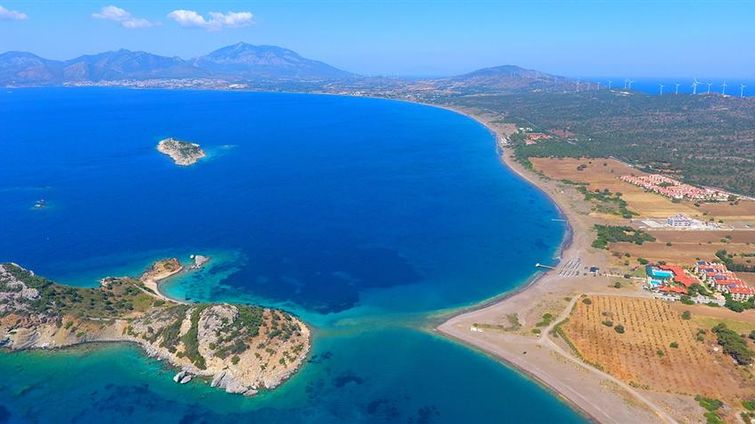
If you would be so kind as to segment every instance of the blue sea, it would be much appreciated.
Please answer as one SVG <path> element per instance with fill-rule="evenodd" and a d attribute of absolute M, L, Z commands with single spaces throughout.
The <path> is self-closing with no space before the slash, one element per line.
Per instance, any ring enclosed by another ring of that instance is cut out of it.
<path fill-rule="evenodd" d="M 693 93 L 692 85 L 695 79 L 687 77 L 671 78 L 666 77 L 652 78 L 628 78 L 632 80 L 631 89 L 635 91 L 651 95 L 688 95 Z M 708 78 L 697 78 L 699 84 L 696 91 L 697 95 L 710 94 L 719 95 L 723 94 L 734 97 L 755 97 L 755 80 L 738 78 L 706 77 Z M 627 78 L 620 77 L 591 77 L 586 80 L 592 83 L 592 88 L 595 89 L 595 83 L 600 83 L 603 89 L 608 88 L 610 80 L 612 89 L 624 89 Z M 710 91 L 708 91 L 708 83 L 710 83 Z M 722 85 L 726 83 L 726 88 Z M 678 92 L 676 84 L 678 84 Z M 661 93 L 661 85 L 663 85 Z"/>
<path fill-rule="evenodd" d="M 198 381 L 181 387 L 170 380 L 174 371 L 130 345 L 90 345 L 52 352 L 0 353 L 0 422 L 337 423 L 581 422 L 585 420 L 548 391 L 491 358 L 432 333 L 432 317 L 488 299 L 523 284 L 534 271 L 534 264 L 553 262 L 565 229 L 548 197 L 500 165 L 493 136 L 477 122 L 450 111 L 396 101 L 317 95 L 226 92 L 105 89 L 25 89 L 0 92 L 0 261 L 12 261 L 65 284 L 94 287 L 106 275 L 137 275 L 154 259 L 171 256 L 208 255 L 213 259 L 205 269 L 171 280 L 163 289 L 172 296 L 193 301 L 247 302 L 282 308 L 303 317 L 314 329 L 312 356 L 302 370 L 278 389 L 253 398 L 224 394 Z M 193 167 L 178 167 L 154 148 L 166 136 L 200 143 L 209 155 Z M 33 207 L 41 199 L 47 207 Z"/>

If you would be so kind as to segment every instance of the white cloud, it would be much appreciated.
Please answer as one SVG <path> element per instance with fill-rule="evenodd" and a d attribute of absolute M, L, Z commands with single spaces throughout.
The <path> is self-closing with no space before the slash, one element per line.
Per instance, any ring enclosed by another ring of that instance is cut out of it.
<path fill-rule="evenodd" d="M 208 19 L 197 12 L 192 10 L 185 10 L 184 9 L 171 11 L 167 16 L 183 27 L 193 27 L 202 28 L 211 31 L 217 31 L 226 28 L 237 28 L 251 25 L 253 22 L 253 14 L 247 11 L 222 13 L 220 12 L 210 12 Z"/>
<path fill-rule="evenodd" d="M 0 20 L 25 20 L 28 18 L 26 14 L 22 12 L 7 9 L 0 5 Z"/>
<path fill-rule="evenodd" d="M 99 19 L 112 20 L 110 21 L 118 22 L 122 27 L 130 29 L 136 29 L 153 27 L 158 24 L 145 19 L 134 17 L 131 13 L 121 8 L 111 5 L 102 8 L 99 12 L 92 13 L 92 17 Z"/>

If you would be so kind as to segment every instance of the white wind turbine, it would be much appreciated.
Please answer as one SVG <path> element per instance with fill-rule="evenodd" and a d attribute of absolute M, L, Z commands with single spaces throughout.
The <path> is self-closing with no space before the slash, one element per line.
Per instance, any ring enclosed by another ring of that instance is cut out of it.
<path fill-rule="evenodd" d="M 663 96 L 663 90 L 664 86 L 663 84 L 659 84 L 659 95 Z"/>
<path fill-rule="evenodd" d="M 608 80 L 608 90 L 611 90 L 613 81 L 612 80 Z"/>
<path fill-rule="evenodd" d="M 709 82 L 705 84 L 707 84 L 707 90 L 706 94 L 710 94 L 711 89 L 711 85 L 712 87 L 713 83 Z"/>
<path fill-rule="evenodd" d="M 697 88 L 700 83 L 696 78 L 695 78 L 692 84 L 692 88 L 693 90 L 692 94 L 695 95 L 697 94 Z"/>
<path fill-rule="evenodd" d="M 727 95 L 725 93 L 727 85 L 728 84 L 724 81 L 722 85 L 722 94 L 723 96 Z"/>
<path fill-rule="evenodd" d="M 628 80 L 627 83 L 628 81 L 628 90 L 631 90 L 631 87 L 632 83 L 636 82 L 632 80 Z"/>
<path fill-rule="evenodd" d="M 679 88 L 680 84 L 679 83 L 675 83 L 675 95 L 678 95 L 679 93 Z"/>
<path fill-rule="evenodd" d="M 743 98 L 744 96 L 744 88 L 747 86 L 743 84 L 740 84 L 740 98 Z"/>

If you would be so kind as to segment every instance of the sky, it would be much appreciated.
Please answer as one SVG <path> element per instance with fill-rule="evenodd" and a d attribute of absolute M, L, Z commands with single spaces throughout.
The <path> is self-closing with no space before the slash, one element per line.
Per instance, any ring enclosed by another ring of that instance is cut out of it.
<path fill-rule="evenodd" d="M 143 1 L 127 0 L 85 1 L 0 0 L 0 51 L 28 51 L 50 59 L 68 59 L 80 55 L 124 48 L 186 58 L 198 56 L 239 41 L 287 47 L 309 58 L 321 60 L 342 69 L 368 75 L 390 75 L 425 76 L 458 74 L 489 66 L 512 64 L 570 77 L 614 76 L 629 77 L 708 77 L 755 78 L 755 0 L 682 1 L 656 0 L 613 1 L 525 0 L 354 1 L 344 0 L 316 1 L 201 1 L 197 0 Z"/>

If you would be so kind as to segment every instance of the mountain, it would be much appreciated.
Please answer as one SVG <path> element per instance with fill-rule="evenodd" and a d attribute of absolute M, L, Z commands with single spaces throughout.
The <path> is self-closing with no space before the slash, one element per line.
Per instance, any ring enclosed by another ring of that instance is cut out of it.
<path fill-rule="evenodd" d="M 206 71 L 198 69 L 188 62 L 178 57 L 165 57 L 139 51 L 136 52 L 123 49 L 117 51 L 113 51 L 92 55 L 86 55 L 64 62 L 63 78 L 66 82 L 71 81 L 102 81 L 126 79 L 145 79 L 192 78 L 208 76 Z"/>
<path fill-rule="evenodd" d="M 252 79 L 258 78 L 269 79 L 341 79 L 353 76 L 354 75 L 319 61 L 304 58 L 294 51 L 275 46 L 257 46 L 245 43 L 238 43 L 214 51 L 193 61 L 196 67 L 207 70 L 215 75 L 232 76 L 239 76 Z"/>
<path fill-rule="evenodd" d="M 62 78 L 62 62 L 44 59 L 31 53 L 11 51 L 0 55 L 0 84 L 7 85 L 46 85 L 59 83 Z"/>
<path fill-rule="evenodd" d="M 210 52 L 204 56 L 188 60 L 174 57 L 161 56 L 141 51 L 119 50 L 84 56 L 64 61 L 48 60 L 30 53 L 20 52 L 9 52 L 0 54 L 0 85 L 34 86 L 39 85 L 59 85 L 75 82 L 94 82 L 128 80 L 215 78 L 237 82 L 290 80 L 305 81 L 317 81 L 347 79 L 355 75 L 318 61 L 305 58 L 293 51 L 275 46 L 257 46 L 245 43 L 240 43 Z"/>
<path fill-rule="evenodd" d="M 503 65 L 494 67 L 484 68 L 468 73 L 445 79 L 438 80 L 439 85 L 451 88 L 463 88 L 469 91 L 500 91 L 504 92 L 519 91 L 556 90 L 563 90 L 570 86 L 573 82 L 567 78 L 553 75 L 512 65 Z"/>

